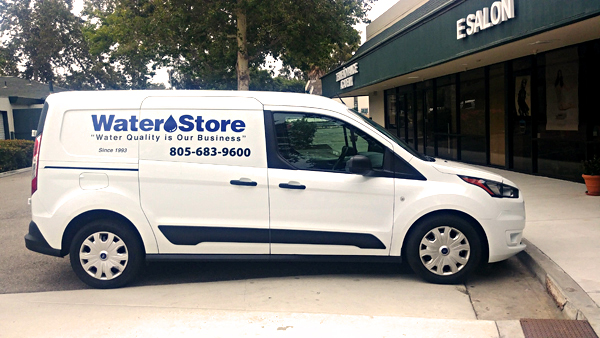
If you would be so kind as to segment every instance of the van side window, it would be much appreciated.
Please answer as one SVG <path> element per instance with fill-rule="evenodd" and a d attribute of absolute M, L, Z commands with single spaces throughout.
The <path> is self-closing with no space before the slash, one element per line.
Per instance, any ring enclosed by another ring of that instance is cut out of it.
<path fill-rule="evenodd" d="M 373 169 L 383 169 L 386 148 L 363 131 L 343 121 L 323 115 L 305 113 L 273 112 L 275 130 L 277 141 L 277 147 L 279 154 L 293 166 L 298 169 L 343 172 L 347 172 L 346 163 L 351 157 L 359 154 L 366 156 L 371 160 Z"/>

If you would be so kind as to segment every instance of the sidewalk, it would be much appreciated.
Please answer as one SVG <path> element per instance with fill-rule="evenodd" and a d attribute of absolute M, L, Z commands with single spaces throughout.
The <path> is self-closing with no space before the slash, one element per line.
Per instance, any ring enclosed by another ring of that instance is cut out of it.
<path fill-rule="evenodd" d="M 560 306 L 564 307 L 565 314 L 572 319 L 587 319 L 600 336 L 600 252 L 600 196 L 589 196 L 585 194 L 586 188 L 583 184 L 489 168 L 481 168 L 500 174 L 517 184 L 525 199 L 527 219 L 524 237 L 528 247 L 519 257 L 537 276 Z"/>
<path fill-rule="evenodd" d="M 495 321 L 444 319 L 310 313 L 268 312 L 247 310 L 206 308 L 195 292 L 199 291 L 198 285 L 177 285 L 134 287 L 112 290 L 84 290 L 40 293 L 0 295 L 0 337 L 241 337 L 245 336 L 278 337 L 415 337 L 449 337 L 462 338 L 499 337 L 497 325 Z M 188 297 L 182 296 L 182 291 L 192 292 Z M 510 321 L 513 327 L 518 326 L 518 321 Z M 506 337 L 515 337 L 507 333 Z"/>
<path fill-rule="evenodd" d="M 313 313 L 292 313 L 266 307 L 269 312 L 255 309 L 240 309 L 222 302 L 219 308 L 202 307 L 204 296 L 194 284 L 134 287 L 114 290 L 84 290 L 0 295 L 0 337 L 96 336 L 101 337 L 161 337 L 167 335 L 225 337 L 238 336 L 305 337 L 311 335 L 383 337 L 523 337 L 519 321 L 485 321 L 467 317 L 431 318 L 413 318 L 405 316 L 380 316 Z M 491 168 L 482 168 L 501 174 L 518 185 L 526 201 L 527 225 L 524 236 L 529 248 L 518 256 L 538 277 L 568 317 L 572 319 L 587 319 L 598 335 L 600 331 L 600 217 L 600 197 L 587 196 L 583 184 L 522 174 Z M 235 297 L 247 297 L 245 292 Z M 224 299 L 235 295 L 223 295 Z"/>

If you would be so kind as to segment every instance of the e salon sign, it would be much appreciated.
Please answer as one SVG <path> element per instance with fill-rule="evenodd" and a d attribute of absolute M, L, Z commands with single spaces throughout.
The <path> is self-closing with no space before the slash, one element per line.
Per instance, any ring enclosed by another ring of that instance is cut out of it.
<path fill-rule="evenodd" d="M 344 67 L 341 71 L 336 73 L 336 82 L 340 82 L 340 89 L 344 89 L 353 86 L 353 75 L 357 74 L 359 72 L 358 67 L 358 63 L 355 63 L 347 67 Z"/>
<path fill-rule="evenodd" d="M 490 8 L 486 7 L 481 10 L 476 11 L 476 13 L 467 15 L 466 18 L 459 19 L 456 24 L 457 34 L 457 41 L 466 37 L 477 33 L 488 28 L 498 25 L 515 17 L 514 4 L 514 0 L 501 0 L 493 3 Z"/>

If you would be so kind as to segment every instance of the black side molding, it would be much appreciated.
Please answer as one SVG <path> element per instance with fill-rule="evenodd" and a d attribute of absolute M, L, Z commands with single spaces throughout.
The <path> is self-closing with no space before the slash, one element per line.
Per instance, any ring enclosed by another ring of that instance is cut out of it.
<path fill-rule="evenodd" d="M 86 170 L 91 170 L 112 171 L 139 171 L 139 169 L 131 168 L 107 168 L 95 167 L 97 168 L 91 167 L 80 167 L 60 166 L 45 166 L 44 169 L 65 169 Z"/>
<path fill-rule="evenodd" d="M 381 263 L 401 263 L 403 259 L 399 256 L 374 256 L 352 255 L 297 255 L 243 254 L 146 254 L 146 261 L 179 261 L 183 262 L 190 261 L 220 261 L 229 262 L 244 261 L 263 262 L 267 261 L 304 262 L 358 262 Z"/>
<path fill-rule="evenodd" d="M 171 243 L 177 245 L 196 245 L 205 242 L 224 242 L 247 243 L 269 243 L 269 229 L 236 228 L 216 227 L 190 226 L 179 226 L 159 225 L 158 228 Z"/>
<path fill-rule="evenodd" d="M 304 244 L 327 245 L 344 245 L 355 246 L 362 249 L 385 249 L 385 246 L 378 238 L 371 234 L 338 232 L 316 231 L 294 230 L 285 230 L 271 229 L 271 242 L 279 244 Z"/>
<path fill-rule="evenodd" d="M 338 232 L 294 230 L 242 228 L 222 227 L 186 226 L 181 226 L 159 225 L 158 228 L 171 243 L 177 245 L 195 245 L 205 242 L 261 243 L 288 244 L 338 245 L 344 246 L 354 246 L 363 249 L 386 249 L 386 247 L 378 238 L 371 234 Z"/>

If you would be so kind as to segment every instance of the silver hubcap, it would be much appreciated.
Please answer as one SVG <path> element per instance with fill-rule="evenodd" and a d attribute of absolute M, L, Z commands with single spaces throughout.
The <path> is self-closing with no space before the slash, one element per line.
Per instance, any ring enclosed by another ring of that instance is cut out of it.
<path fill-rule="evenodd" d="M 87 237 L 83 242 L 80 248 L 79 254 L 80 258 L 80 262 L 84 270 L 91 276 L 97 279 L 104 280 L 110 280 L 120 276 L 126 267 L 128 260 L 128 250 L 126 245 L 119 237 L 112 233 L 108 232 L 97 232 Z"/>
<path fill-rule="evenodd" d="M 443 226 L 432 229 L 421 240 L 419 251 L 419 256 L 424 266 L 430 271 L 438 275 L 451 275 L 457 273 L 467 264 L 470 254 L 470 245 L 463 233 L 456 229 L 448 226 Z"/>

